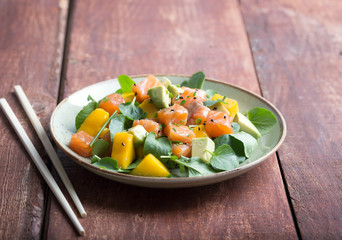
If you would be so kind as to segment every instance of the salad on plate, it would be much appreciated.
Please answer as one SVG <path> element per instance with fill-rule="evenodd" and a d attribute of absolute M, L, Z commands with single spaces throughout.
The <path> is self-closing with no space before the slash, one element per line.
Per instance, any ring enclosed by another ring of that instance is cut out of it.
<path fill-rule="evenodd" d="M 88 95 L 88 103 L 77 115 L 75 119 L 75 125 L 77 132 L 73 134 L 69 143 L 69 148 L 83 157 L 90 158 L 93 165 L 111 171 L 149 177 L 190 177 L 208 175 L 235 169 L 245 162 L 258 147 L 258 139 L 263 135 L 268 133 L 277 122 L 275 115 L 270 111 L 264 108 L 254 108 L 245 113 L 239 112 L 239 106 L 237 101 L 211 89 L 203 90 L 202 87 L 205 80 L 204 72 L 198 72 L 179 85 L 175 85 L 166 77 L 158 78 L 152 75 L 146 77 L 143 81 L 136 83 L 128 76 L 122 75 L 118 77 L 121 88 L 115 92 L 97 101 Z"/>

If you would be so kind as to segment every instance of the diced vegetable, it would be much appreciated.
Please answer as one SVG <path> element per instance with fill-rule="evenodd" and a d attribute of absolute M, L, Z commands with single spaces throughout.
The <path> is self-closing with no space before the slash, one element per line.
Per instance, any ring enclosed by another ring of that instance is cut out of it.
<path fill-rule="evenodd" d="M 236 113 L 239 112 L 238 102 L 237 101 L 233 99 L 227 98 L 224 99 L 224 96 L 223 96 L 219 94 L 214 94 L 214 96 L 210 99 L 213 100 L 221 100 L 228 104 L 224 104 L 224 105 L 229 112 L 230 113 L 230 117 L 234 118 Z"/>
<path fill-rule="evenodd" d="M 158 114 L 159 109 L 152 103 L 151 99 L 146 99 L 139 105 L 137 106 L 139 107 L 145 112 L 147 113 L 146 118 L 151 119 L 155 119 L 156 117 L 157 112 Z"/>

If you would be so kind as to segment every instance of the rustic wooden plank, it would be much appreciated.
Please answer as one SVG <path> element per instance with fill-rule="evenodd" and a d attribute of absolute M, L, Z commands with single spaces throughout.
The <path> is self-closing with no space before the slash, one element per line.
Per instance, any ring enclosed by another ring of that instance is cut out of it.
<path fill-rule="evenodd" d="M 42 147 L 30 123 L 13 92 L 13 86 L 18 83 L 22 86 L 44 126 L 47 127 L 52 110 L 56 105 L 58 91 L 62 45 L 64 40 L 63 19 L 63 13 L 66 12 L 57 0 L 48 1 L 0 1 L 0 80 L 1 84 L 0 96 L 6 98 L 36 146 L 43 154 L 43 158 L 47 159 Z M 0 167 L 1 171 L 0 178 L 0 239 L 40 239 L 41 231 L 45 212 L 44 205 L 46 185 L 3 113 L 0 110 Z"/>
<path fill-rule="evenodd" d="M 289 188 L 291 199 L 300 230 L 303 239 L 342 239 L 342 233 L 342 172 L 341 163 L 342 155 L 341 151 L 342 141 L 342 94 L 342 58 L 341 54 L 342 34 L 341 16 L 342 8 L 342 2 L 337 0 L 333 1 L 314 1 L 304 0 L 298 1 L 278 0 L 276 1 L 259 1 L 255 4 L 251 5 L 249 1 L 242 1 L 243 14 L 249 35 L 257 70 L 263 93 L 266 97 L 275 103 L 285 115 L 288 125 L 288 135 L 284 145 L 279 152 L 281 162 Z"/>
<path fill-rule="evenodd" d="M 216 1 L 216 6 L 207 1 L 135 1 L 108 1 L 104 2 L 84 1 L 76 2 L 72 23 L 71 41 L 64 92 L 65 97 L 73 92 L 90 84 L 122 74 L 165 73 L 183 73 L 190 74 L 199 70 L 205 71 L 208 76 L 241 85 L 258 93 L 259 91 L 249 47 L 237 1 Z M 230 181 L 205 187 L 187 189 L 167 190 L 139 188 L 110 181 L 97 176 L 77 166 L 63 154 L 60 154 L 89 216 L 81 221 L 87 232 L 87 238 L 148 239 L 198 239 L 243 238 L 294 239 L 296 235 L 278 166 L 275 156 L 251 172 Z M 60 239 L 76 237 L 76 233 L 53 198 L 51 205 L 47 238 Z"/>

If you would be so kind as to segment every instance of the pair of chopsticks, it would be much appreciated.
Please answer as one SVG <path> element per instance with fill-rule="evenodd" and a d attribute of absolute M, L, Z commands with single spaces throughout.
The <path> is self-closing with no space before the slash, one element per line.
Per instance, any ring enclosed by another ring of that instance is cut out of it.
<path fill-rule="evenodd" d="M 80 235 L 84 235 L 85 231 L 79 221 L 57 184 L 50 172 L 23 128 L 5 98 L 0 98 L 0 105 L 17 134 L 23 144 L 40 172 L 50 188 L 73 223 Z M 64 184 L 82 217 L 86 217 L 87 215 L 60 161 L 49 139 L 38 118 L 24 92 L 20 85 L 14 86 L 15 92 L 18 98 L 36 131 L 48 154 Z"/>

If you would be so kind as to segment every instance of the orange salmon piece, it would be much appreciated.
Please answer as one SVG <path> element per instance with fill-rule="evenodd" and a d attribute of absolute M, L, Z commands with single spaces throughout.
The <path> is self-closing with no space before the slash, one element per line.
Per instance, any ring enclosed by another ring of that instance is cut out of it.
<path fill-rule="evenodd" d="M 145 119 L 141 119 L 143 120 L 135 120 L 133 123 L 133 127 L 137 125 L 142 125 L 148 133 L 149 132 L 153 132 L 155 133 L 157 137 L 161 136 L 161 129 L 160 124 L 153 120 Z"/>
<path fill-rule="evenodd" d="M 125 101 L 122 95 L 117 93 L 116 93 L 109 95 L 100 102 L 98 107 L 103 109 L 109 113 L 109 115 L 112 115 L 115 111 L 119 111 L 119 106 L 121 103 L 125 103 Z"/>
<path fill-rule="evenodd" d="M 201 102 L 206 101 L 206 93 L 204 90 L 198 89 L 194 89 L 186 87 L 182 87 L 182 88 L 184 91 L 179 97 L 177 101 L 174 97 L 174 104 L 178 104 L 182 106 L 187 107 L 191 102 L 196 101 Z"/>
<path fill-rule="evenodd" d="M 152 75 L 148 76 L 142 81 L 132 86 L 132 92 L 136 93 L 136 100 L 140 103 L 149 98 L 149 95 L 147 95 L 147 91 L 151 88 L 157 86 L 162 85 L 162 82 Z"/>
<path fill-rule="evenodd" d="M 185 143 L 192 143 L 192 139 L 196 137 L 195 133 L 186 126 L 182 125 L 178 125 L 168 124 L 164 129 L 164 134 L 168 137 L 170 141 L 177 141 Z"/>
<path fill-rule="evenodd" d="M 191 157 L 192 144 L 181 144 L 173 143 L 172 146 L 172 154 L 176 155 L 179 159 L 180 156 L 188 157 Z"/>
<path fill-rule="evenodd" d="M 205 127 L 205 132 L 211 137 L 218 137 L 224 134 L 229 134 L 233 133 L 233 129 L 232 129 L 230 120 L 226 113 L 222 112 L 213 111 L 209 111 L 206 122 Z"/>
<path fill-rule="evenodd" d="M 160 110 L 157 115 L 157 119 L 158 119 L 160 123 L 162 123 L 166 125 L 173 124 L 180 124 L 185 125 L 187 121 L 188 113 L 187 109 L 177 104 L 173 105 L 173 106 L 166 108 Z"/>
<path fill-rule="evenodd" d="M 81 131 L 72 135 L 72 137 L 69 143 L 69 148 L 71 149 L 78 154 L 84 157 L 88 157 L 92 155 L 91 152 L 92 148 L 90 147 L 89 146 L 91 142 L 93 139 L 94 138 L 87 133 L 83 131 Z"/>
<path fill-rule="evenodd" d="M 191 102 L 187 107 L 189 113 L 188 120 L 188 125 L 198 125 L 202 124 L 206 121 L 208 113 L 209 113 L 210 109 L 202 104 L 202 102 Z M 197 120 L 198 119 L 200 120 Z"/>

